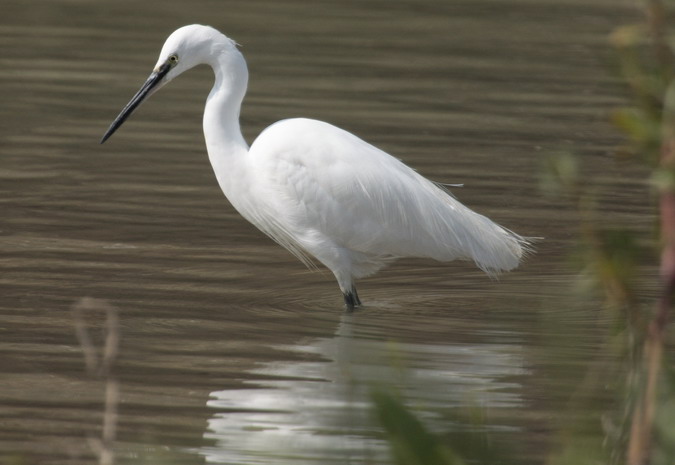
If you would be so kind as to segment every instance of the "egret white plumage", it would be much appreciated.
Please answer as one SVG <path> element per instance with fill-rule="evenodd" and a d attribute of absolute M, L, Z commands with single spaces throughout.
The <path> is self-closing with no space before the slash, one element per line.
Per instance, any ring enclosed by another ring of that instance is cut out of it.
<path fill-rule="evenodd" d="M 324 122 L 300 118 L 282 120 L 265 129 L 249 148 L 242 135 L 239 120 L 240 108 L 247 88 L 248 74 L 246 63 L 235 42 L 210 26 L 190 25 L 176 30 L 167 38 L 152 74 L 111 125 L 100 142 L 105 142 L 144 100 L 181 73 L 201 64 L 211 65 L 215 75 L 215 83 L 208 96 L 203 117 L 203 127 L 209 158 L 221 189 L 238 212 L 271 238 L 309 265 L 313 257 L 334 272 L 348 309 L 361 304 L 355 285 L 356 279 L 371 275 L 396 258 L 405 257 L 426 257 L 440 261 L 473 260 L 478 267 L 491 275 L 517 267 L 528 246 L 527 240 L 466 207 L 439 185 L 426 179 L 400 161 L 350 133 Z"/>

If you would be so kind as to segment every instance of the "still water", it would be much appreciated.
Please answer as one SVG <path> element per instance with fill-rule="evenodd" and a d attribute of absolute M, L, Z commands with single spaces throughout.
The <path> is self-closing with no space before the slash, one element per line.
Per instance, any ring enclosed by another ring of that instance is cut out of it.
<path fill-rule="evenodd" d="M 507 1 L 486 0 L 318 1 L 164 1 L 4 0 L 0 20 L 0 83 L 2 91 L 0 142 L 0 463 L 92 464 L 88 437 L 101 437 L 104 382 L 86 374 L 70 308 L 83 296 L 102 299 L 119 308 L 121 340 L 114 373 L 121 386 L 115 448 L 118 463 L 299 464 L 388 463 L 388 450 L 371 410 L 369 391 L 376 385 L 396 389 L 430 429 L 441 436 L 480 427 L 514 450 L 519 463 L 539 463 L 555 449 L 559 425 L 579 419 L 599 423 L 606 399 L 598 398 L 596 410 L 570 408 L 570 400 L 596 357 L 605 315 L 569 297 L 573 274 L 567 260 L 577 234 L 577 217 L 570 203 L 540 196 L 537 174 L 542 156 L 570 148 L 582 156 L 586 173 L 606 194 L 605 214 L 612 220 L 648 232 L 653 219 L 649 196 L 633 166 L 618 164 L 611 153 L 621 140 L 607 121 L 609 111 L 624 102 L 623 90 L 612 73 L 607 33 L 634 18 L 627 4 L 613 0 Z M 303 116 L 330 121 L 385 149 L 435 181 L 465 184 L 454 193 L 466 204 L 520 234 L 546 237 L 520 269 L 494 282 L 463 262 L 446 265 L 406 259 L 359 284 L 365 308 L 345 314 L 338 288 L 329 272 L 312 273 L 238 216 L 220 193 L 207 159 L 201 132 L 201 111 L 212 80 L 210 70 L 200 68 L 182 76 L 147 102 L 104 147 L 97 144 L 102 133 L 150 72 L 165 37 L 178 26 L 195 22 L 212 24 L 241 43 L 251 76 L 241 124 L 249 142 L 266 126 L 284 117 Z M 479 426 L 457 420 L 457 413 L 477 409 L 483 418 Z"/>

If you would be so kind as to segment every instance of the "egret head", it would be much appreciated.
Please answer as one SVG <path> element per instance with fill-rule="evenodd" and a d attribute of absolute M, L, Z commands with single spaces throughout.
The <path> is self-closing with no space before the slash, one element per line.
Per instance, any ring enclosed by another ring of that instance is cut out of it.
<path fill-rule="evenodd" d="M 161 51 L 153 73 L 161 73 L 165 70 L 167 71 L 158 87 L 167 83 L 180 74 L 198 65 L 211 63 L 225 52 L 234 50 L 237 54 L 235 42 L 210 26 L 198 25 L 194 24 L 182 27 L 173 32 L 167 39 Z"/>
<path fill-rule="evenodd" d="M 158 61 L 152 73 L 110 126 L 101 140 L 102 144 L 116 131 L 144 100 L 180 74 L 200 64 L 211 63 L 225 52 L 234 51 L 233 55 L 240 55 L 234 42 L 212 27 L 200 25 L 189 25 L 180 28 L 173 32 L 167 39 L 160 53 Z"/>

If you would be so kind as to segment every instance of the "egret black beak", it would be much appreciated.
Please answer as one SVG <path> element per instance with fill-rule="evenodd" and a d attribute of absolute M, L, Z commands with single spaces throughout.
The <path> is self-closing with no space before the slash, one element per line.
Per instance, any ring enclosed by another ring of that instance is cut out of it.
<path fill-rule="evenodd" d="M 158 70 L 153 72 L 138 91 L 120 113 L 110 126 L 102 138 L 100 142 L 102 144 L 116 131 L 135 110 L 148 96 L 152 94 L 153 90 L 156 90 L 158 85 L 170 70 L 172 67 L 168 62 L 161 65 Z"/>

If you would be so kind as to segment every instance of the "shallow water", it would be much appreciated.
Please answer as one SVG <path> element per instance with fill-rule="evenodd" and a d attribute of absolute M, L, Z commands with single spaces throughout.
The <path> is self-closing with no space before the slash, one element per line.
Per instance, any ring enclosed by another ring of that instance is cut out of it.
<path fill-rule="evenodd" d="M 623 90 L 611 72 L 606 34 L 632 18 L 628 7 L 609 0 L 342 2 L 259 1 L 239 2 L 95 2 L 60 0 L 33 3 L 5 0 L 0 18 L 0 82 L 4 91 L 0 132 L 0 458 L 20 457 L 27 463 L 92 463 L 86 437 L 100 435 L 103 382 L 86 375 L 70 309 L 83 296 L 103 299 L 120 309 L 121 348 L 114 372 L 121 390 L 116 448 L 118 463 L 387 463 L 387 448 L 370 412 L 369 391 L 374 386 L 394 386 L 434 432 L 445 434 L 477 427 L 457 420 L 457 411 L 479 408 L 486 419 L 482 427 L 515 448 L 520 463 L 538 463 L 552 450 L 560 419 L 599 418 L 605 399 L 599 399 L 597 411 L 569 409 L 569 400 L 600 346 L 605 315 L 568 297 L 572 275 L 568 259 L 578 228 L 571 204 L 540 196 L 537 173 L 542 156 L 570 147 L 582 156 L 589 177 L 606 191 L 604 211 L 616 221 L 647 232 L 653 219 L 649 196 L 634 168 L 616 162 L 612 154 L 620 139 L 607 122 L 608 112 L 624 102 Z M 193 70 L 156 95 L 103 147 L 97 142 L 113 118 L 149 74 L 165 36 L 178 26 L 194 22 L 210 23 L 242 43 L 251 77 L 241 123 L 248 141 L 276 119 L 307 115 L 345 128 L 393 154 L 435 181 L 465 184 L 454 193 L 468 205 L 522 235 L 546 237 L 520 269 L 494 282 L 467 264 L 404 260 L 359 285 L 366 307 L 350 315 L 343 312 L 341 296 L 330 272 L 312 273 L 238 216 L 220 193 L 208 163 L 201 133 L 201 111 L 212 79 L 208 69 Z"/>

